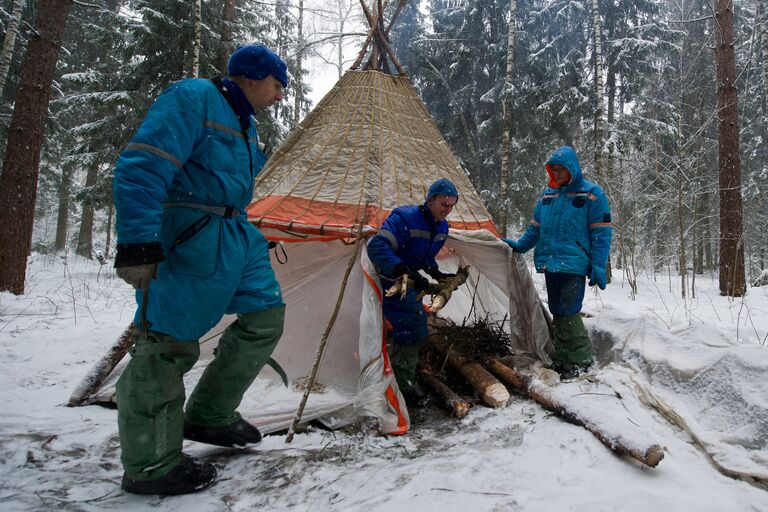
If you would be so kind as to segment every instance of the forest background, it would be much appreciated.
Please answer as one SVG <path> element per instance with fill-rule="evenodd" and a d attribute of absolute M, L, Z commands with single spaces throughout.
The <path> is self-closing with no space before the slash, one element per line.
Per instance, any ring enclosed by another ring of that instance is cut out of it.
<path fill-rule="evenodd" d="M 535 199 L 546 183 L 542 164 L 557 145 L 574 145 L 587 177 L 601 184 L 612 201 L 614 226 L 613 271 L 623 272 L 631 285 L 640 273 L 665 271 L 680 276 L 682 294 L 695 294 L 695 275 L 722 269 L 723 212 L 722 147 L 718 140 L 718 124 L 722 122 L 722 81 L 716 80 L 716 58 L 724 30 L 715 11 L 725 5 L 734 14 L 732 43 L 737 113 L 736 165 L 739 224 L 735 229 L 747 280 L 756 284 L 764 274 L 768 236 L 768 194 L 761 190 L 768 177 L 768 14 L 762 0 L 433 0 L 383 5 L 387 20 L 399 12 L 388 38 L 437 124 L 497 222 L 517 237 L 528 224 Z M 275 49 L 288 64 L 290 79 L 285 101 L 258 116 L 261 140 L 275 148 L 312 108 L 310 76 L 321 60 L 341 75 L 355 58 L 367 31 L 360 4 L 352 0 L 162 0 L 13 0 L 3 2 L 0 65 L 0 159 L 4 159 L 26 49 L 39 27 L 42 10 L 59 2 L 69 8 L 48 104 L 34 206 L 33 252 L 74 251 L 79 255 L 108 263 L 114 246 L 111 186 L 113 164 L 156 96 L 173 81 L 192 76 L 211 77 L 223 74 L 230 51 L 244 42 L 260 41 Z M 4 230 L 17 221 L 7 208 L 0 213 Z"/>

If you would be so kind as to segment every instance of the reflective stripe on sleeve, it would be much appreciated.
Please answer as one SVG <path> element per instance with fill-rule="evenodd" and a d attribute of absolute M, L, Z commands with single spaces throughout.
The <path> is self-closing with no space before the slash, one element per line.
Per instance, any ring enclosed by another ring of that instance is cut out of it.
<path fill-rule="evenodd" d="M 154 155 L 162 158 L 170 162 L 175 166 L 179 168 L 183 166 L 182 162 L 171 154 L 157 147 L 148 144 L 140 143 L 129 143 L 125 148 L 140 151 L 144 151 L 150 153 Z"/>

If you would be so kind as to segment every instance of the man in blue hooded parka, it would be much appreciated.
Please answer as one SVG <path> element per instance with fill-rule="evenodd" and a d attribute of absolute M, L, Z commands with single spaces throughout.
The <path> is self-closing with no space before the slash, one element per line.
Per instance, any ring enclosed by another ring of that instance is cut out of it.
<path fill-rule="evenodd" d="M 259 144 L 253 114 L 281 100 L 287 81 L 286 64 L 264 45 L 252 44 L 238 48 L 228 60 L 228 79 L 186 79 L 172 85 L 157 98 L 137 131 L 116 162 L 114 184 L 118 241 L 115 265 L 118 276 L 136 288 L 137 309 L 132 357 L 117 384 L 119 433 L 124 471 L 122 489 L 137 494 L 180 494 L 198 491 L 215 482 L 216 471 L 212 464 L 182 454 L 183 438 L 220 446 L 243 446 L 261 441 L 261 432 L 235 412 L 245 392 L 271 355 L 282 333 L 285 305 L 269 259 L 267 239 L 247 220 L 245 209 L 252 198 L 255 179 L 266 159 Z M 222 335 L 212 362 L 208 365 L 184 409 L 185 393 L 182 377 L 199 358 L 199 338 L 227 313 L 239 317 Z"/>
<path fill-rule="evenodd" d="M 391 326 L 389 352 L 391 362 L 398 386 L 408 405 L 418 407 L 426 404 L 427 397 L 415 381 L 419 351 L 426 342 L 428 333 L 427 316 L 421 298 L 429 286 L 429 281 L 421 274 L 422 270 L 437 281 L 456 275 L 441 272 L 435 259 L 448 237 L 449 224 L 446 219 L 459 199 L 457 187 L 449 179 L 443 178 L 434 182 L 429 188 L 424 203 L 420 205 L 408 205 L 395 208 L 384 222 L 379 233 L 370 240 L 367 247 L 369 257 L 378 270 L 382 286 L 387 289 L 405 274 L 415 285 L 408 289 L 404 298 L 399 294 L 384 298 L 383 305 L 384 316 Z"/>
<path fill-rule="evenodd" d="M 535 246 L 534 261 L 537 272 L 544 272 L 550 311 L 553 315 L 554 345 L 553 368 L 559 372 L 562 378 L 573 378 L 588 368 L 592 362 L 591 342 L 580 315 L 585 291 L 585 277 L 589 276 L 589 285 L 606 289 L 606 271 L 612 235 L 610 208 L 606 195 L 598 185 L 584 178 L 575 151 L 570 147 L 564 146 L 557 149 L 547 161 L 545 167 L 549 177 L 548 185 L 536 201 L 532 220 L 520 240 L 503 239 L 516 252 L 524 253 Z"/>

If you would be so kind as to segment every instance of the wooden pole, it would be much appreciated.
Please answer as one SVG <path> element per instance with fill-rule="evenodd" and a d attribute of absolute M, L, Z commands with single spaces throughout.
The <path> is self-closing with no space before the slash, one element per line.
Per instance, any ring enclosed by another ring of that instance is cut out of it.
<path fill-rule="evenodd" d="M 433 391 L 437 396 L 441 398 L 445 407 L 450 410 L 453 416 L 460 419 L 465 417 L 470 412 L 471 404 L 462 398 L 436 377 L 430 369 L 420 369 L 419 376 L 422 383 Z"/>
<path fill-rule="evenodd" d="M 656 467 L 664 457 L 662 446 L 655 444 L 644 450 L 628 446 L 623 442 L 620 435 L 608 435 L 593 424 L 587 421 L 579 415 L 567 409 L 565 405 L 560 403 L 547 393 L 542 386 L 536 386 L 532 378 L 509 367 L 497 359 L 491 358 L 486 361 L 486 366 L 505 383 L 524 395 L 529 397 L 547 409 L 555 412 L 569 422 L 582 426 L 590 432 L 609 448 L 618 453 L 627 455 L 651 467 Z"/>
<path fill-rule="evenodd" d="M 358 220 L 358 229 L 353 253 L 348 263 L 337 298 L 336 304 L 328 324 L 321 339 L 312 368 L 306 380 L 306 388 L 304 392 L 300 403 L 290 427 L 286 439 L 286 443 L 291 443 L 295 434 L 296 429 L 299 424 L 310 393 L 313 387 L 321 360 L 323 355 L 331 332 L 335 323 L 345 292 L 348 279 L 358 255 L 362 241 L 362 231 L 367 212 L 368 202 L 366 202 L 362 212 Z"/>
<path fill-rule="evenodd" d="M 135 326 L 132 322 L 123 332 L 118 339 L 109 350 L 91 369 L 83 379 L 72 394 L 67 405 L 71 407 L 82 405 L 94 394 L 98 391 L 106 378 L 123 358 L 133 345 L 133 334 Z"/>

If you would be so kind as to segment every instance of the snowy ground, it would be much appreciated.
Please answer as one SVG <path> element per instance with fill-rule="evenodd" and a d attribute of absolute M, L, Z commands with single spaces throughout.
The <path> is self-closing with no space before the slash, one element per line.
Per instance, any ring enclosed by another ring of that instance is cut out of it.
<path fill-rule="evenodd" d="M 666 457 L 655 470 L 609 450 L 584 428 L 569 424 L 530 401 L 516 396 L 503 410 L 476 406 L 464 420 L 453 420 L 432 409 L 415 415 L 414 431 L 403 437 L 373 438 L 347 431 L 302 433 L 288 446 L 282 436 L 268 436 L 258 448 L 235 452 L 187 442 L 185 450 L 219 465 L 219 483 L 198 495 L 162 498 L 127 495 L 118 488 L 121 475 L 115 411 L 95 406 L 74 408 L 64 406 L 72 391 L 99 355 L 117 338 L 133 315 L 132 293 L 110 270 L 80 259 L 33 256 L 25 296 L 0 295 L 0 510 L 183 510 L 188 511 L 255 510 L 369 511 L 373 510 L 466 511 L 768 511 L 768 346 L 768 287 L 750 289 L 745 299 L 729 300 L 718 295 L 716 279 L 698 276 L 695 298 L 681 299 L 678 279 L 641 279 L 636 301 L 620 278 L 599 294 L 589 291 L 584 311 L 603 365 L 594 378 L 560 385 L 556 392 L 609 430 L 621 432 L 630 443 L 659 443 Z"/>

